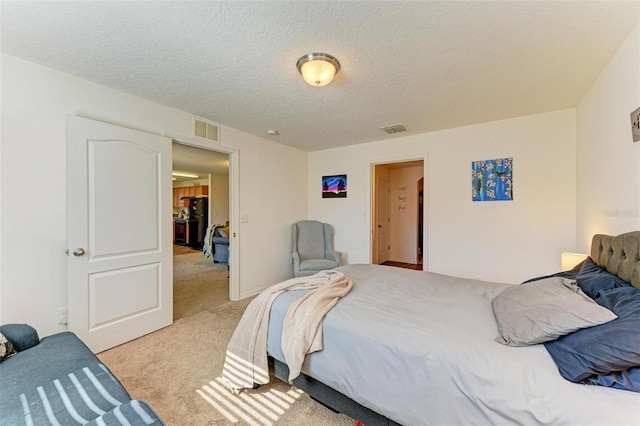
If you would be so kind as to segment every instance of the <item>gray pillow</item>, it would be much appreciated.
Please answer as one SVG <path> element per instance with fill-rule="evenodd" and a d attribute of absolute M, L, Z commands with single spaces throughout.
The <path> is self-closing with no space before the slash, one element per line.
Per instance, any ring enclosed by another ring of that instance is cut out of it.
<path fill-rule="evenodd" d="M 580 288 L 575 281 L 561 277 L 553 277 L 512 287 L 505 290 L 493 299 L 492 303 L 494 314 L 500 335 L 495 341 L 510 346 L 525 346 L 550 341 L 580 329 L 599 325 L 618 318 L 614 313 L 598 304 L 586 295 Z"/>

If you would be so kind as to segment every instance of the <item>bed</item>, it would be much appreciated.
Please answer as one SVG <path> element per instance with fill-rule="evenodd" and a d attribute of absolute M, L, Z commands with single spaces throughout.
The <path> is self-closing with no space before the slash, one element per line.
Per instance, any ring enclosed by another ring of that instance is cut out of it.
<path fill-rule="evenodd" d="M 624 312 L 600 325 L 586 327 L 542 344 L 510 346 L 495 341 L 501 335 L 494 310 L 494 299 L 506 290 L 546 282 L 558 277 L 580 283 L 581 264 L 572 271 L 534 279 L 521 286 L 464 279 L 432 273 L 380 266 L 355 264 L 337 268 L 353 281 L 353 288 L 326 316 L 323 323 L 324 349 L 307 355 L 302 366 L 302 374 L 292 382 L 319 402 L 368 425 L 385 424 L 420 425 L 483 424 L 623 425 L 640 424 L 640 392 L 615 388 L 626 379 L 640 387 L 640 368 L 623 364 L 624 377 L 607 375 L 604 371 L 575 383 L 562 376 L 556 358 L 587 355 L 588 351 L 571 355 L 572 347 L 563 344 L 586 330 L 597 331 L 625 321 L 627 332 L 640 332 L 640 309 L 633 308 L 631 316 L 623 319 Z M 625 306 L 640 306 L 640 231 L 614 236 L 594 235 L 590 259 L 592 272 L 606 275 L 604 288 L 598 288 L 598 280 L 584 280 L 591 297 L 605 298 L 619 290 L 626 292 Z M 305 294 L 304 289 L 282 293 L 271 306 L 267 345 L 271 375 L 287 381 L 288 370 L 281 348 L 282 322 L 289 305 Z M 631 353 L 631 363 L 640 366 L 640 341 L 637 333 L 623 338 Z M 602 379 L 600 386 L 587 384 L 593 377 Z M 619 312 L 616 304 L 610 312 Z"/>

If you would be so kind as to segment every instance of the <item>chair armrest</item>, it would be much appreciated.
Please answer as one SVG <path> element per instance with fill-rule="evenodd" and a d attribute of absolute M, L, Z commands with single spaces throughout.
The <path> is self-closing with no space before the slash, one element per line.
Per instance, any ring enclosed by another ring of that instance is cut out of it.
<path fill-rule="evenodd" d="M 329 259 L 336 261 L 341 265 L 341 252 L 330 250 L 325 250 L 325 256 L 328 260 Z"/>
<path fill-rule="evenodd" d="M 220 237 L 213 237 L 211 238 L 211 242 L 212 244 L 225 245 L 229 245 L 229 240 L 228 238 Z"/>
<path fill-rule="evenodd" d="M 12 344 L 17 352 L 25 350 L 37 345 L 40 341 L 37 331 L 32 327 L 26 324 L 6 324 L 1 326 L 0 327 L 0 331 Z"/>

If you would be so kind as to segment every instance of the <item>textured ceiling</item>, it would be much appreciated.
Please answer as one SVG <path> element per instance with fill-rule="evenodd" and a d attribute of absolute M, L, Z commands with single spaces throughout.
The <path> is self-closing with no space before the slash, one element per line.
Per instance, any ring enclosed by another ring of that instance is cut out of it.
<path fill-rule="evenodd" d="M 180 144 L 174 142 L 172 148 L 172 160 L 173 171 L 193 173 L 200 175 L 199 178 L 205 178 L 210 174 L 228 175 L 229 171 L 229 156 L 226 154 L 208 150 L 200 149 Z M 191 178 L 179 177 L 175 177 L 177 181 L 194 180 Z"/>
<path fill-rule="evenodd" d="M 231 127 L 309 151 L 398 137 L 381 132 L 380 127 L 403 122 L 408 131 L 406 135 L 561 109 L 575 106 L 640 18 L 640 1 L 428 1 L 420 2 L 326 1 L 250 2 L 156 1 L 134 2 L 18 2 L 0 1 L 3 52 L 209 119 Z M 320 89 L 306 85 L 294 65 L 299 57 L 314 50 L 336 55 L 343 66 L 331 84 Z M 277 129 L 280 136 L 267 136 L 267 129 Z"/>

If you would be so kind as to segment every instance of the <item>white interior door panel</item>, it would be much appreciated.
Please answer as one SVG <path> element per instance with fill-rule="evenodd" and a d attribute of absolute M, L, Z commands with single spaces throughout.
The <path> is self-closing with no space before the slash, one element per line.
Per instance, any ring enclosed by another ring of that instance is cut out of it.
<path fill-rule="evenodd" d="M 171 139 L 78 117 L 69 117 L 68 122 L 68 229 L 69 255 L 67 264 L 68 278 L 68 325 L 95 353 L 131 340 L 171 324 L 173 315 L 171 217 L 172 196 L 171 173 Z"/>

